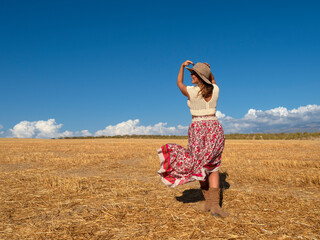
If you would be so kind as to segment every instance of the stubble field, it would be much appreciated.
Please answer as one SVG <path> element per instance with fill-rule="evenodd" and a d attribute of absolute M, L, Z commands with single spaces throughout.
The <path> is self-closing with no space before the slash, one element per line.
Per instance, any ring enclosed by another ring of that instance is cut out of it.
<path fill-rule="evenodd" d="M 212 217 L 209 213 L 202 213 L 194 207 L 203 201 L 198 181 L 171 189 L 167 187 L 161 182 L 157 173 L 159 162 L 156 150 L 163 144 L 171 142 L 187 147 L 187 140 L 169 139 L 78 139 L 71 140 L 53 139 L 48 140 L 28 139 L 0 139 L 0 239 L 320 239 L 320 141 L 316 140 L 227 140 L 223 155 L 221 172 L 229 174 L 224 182 L 223 207 L 230 213 L 230 217 L 224 219 Z"/>

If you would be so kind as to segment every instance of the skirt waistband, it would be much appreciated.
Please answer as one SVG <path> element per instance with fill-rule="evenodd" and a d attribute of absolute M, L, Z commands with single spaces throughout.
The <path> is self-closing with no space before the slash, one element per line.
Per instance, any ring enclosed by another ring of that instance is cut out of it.
<path fill-rule="evenodd" d="M 218 120 L 216 116 L 214 115 L 207 115 L 203 116 L 192 116 L 192 122 L 200 121 L 205 120 Z"/>

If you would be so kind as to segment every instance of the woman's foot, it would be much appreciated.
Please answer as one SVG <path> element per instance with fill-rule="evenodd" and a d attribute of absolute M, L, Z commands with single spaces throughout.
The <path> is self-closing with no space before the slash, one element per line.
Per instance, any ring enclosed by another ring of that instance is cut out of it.
<path fill-rule="evenodd" d="M 207 191 L 207 196 L 206 203 L 207 201 L 209 202 L 211 215 L 215 216 L 224 217 L 222 218 L 229 216 L 230 214 L 222 210 L 219 204 L 220 198 L 220 188 L 209 188 L 208 193 Z"/>

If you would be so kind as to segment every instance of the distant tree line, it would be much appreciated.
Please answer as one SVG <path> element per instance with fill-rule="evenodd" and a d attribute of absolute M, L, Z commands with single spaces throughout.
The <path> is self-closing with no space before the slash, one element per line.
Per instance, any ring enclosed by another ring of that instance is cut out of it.
<path fill-rule="evenodd" d="M 294 133 L 256 133 L 244 134 L 236 133 L 226 134 L 225 137 L 226 139 L 257 140 L 299 140 L 312 139 L 316 139 L 320 138 L 320 132 L 316 132 L 310 133 L 306 132 L 300 133 L 302 132 L 298 132 Z M 117 135 L 115 136 L 93 136 L 63 137 L 57 138 L 60 139 L 87 139 L 118 138 L 141 139 L 165 139 L 169 138 L 174 139 L 187 139 L 188 137 L 187 136 L 165 135 Z"/>
<path fill-rule="evenodd" d="M 67 137 L 59 137 L 59 139 L 90 139 L 109 138 L 126 138 L 143 139 L 165 139 L 169 138 L 180 139 L 185 139 L 189 138 L 186 136 L 168 135 L 137 135 L 133 134 L 135 135 L 124 135 L 106 136 L 91 136 Z"/>
<path fill-rule="evenodd" d="M 295 133 L 261 133 L 241 134 L 236 133 L 232 134 L 227 134 L 225 135 L 226 139 L 239 139 L 258 140 L 296 140 L 313 139 L 320 138 L 320 132 L 316 132 L 310 133 L 306 132 L 300 133 L 302 132 L 297 132 Z"/>

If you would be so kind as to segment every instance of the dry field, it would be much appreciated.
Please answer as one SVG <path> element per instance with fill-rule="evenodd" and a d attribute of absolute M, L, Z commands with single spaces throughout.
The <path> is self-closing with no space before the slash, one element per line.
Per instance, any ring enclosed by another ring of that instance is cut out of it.
<path fill-rule="evenodd" d="M 201 213 L 193 207 L 203 200 L 197 181 L 173 189 L 166 187 L 160 180 L 157 174 L 159 163 L 156 149 L 167 142 L 174 142 L 186 146 L 187 140 L 127 139 L 82 139 L 72 140 L 0 139 L 0 239 L 320 239 L 320 141 L 304 140 L 283 141 L 251 140 L 227 140 L 222 162 L 222 171 L 228 174 L 225 185 L 228 189 L 223 192 L 223 207 L 232 215 L 224 219 L 212 217 L 209 213 Z"/>

